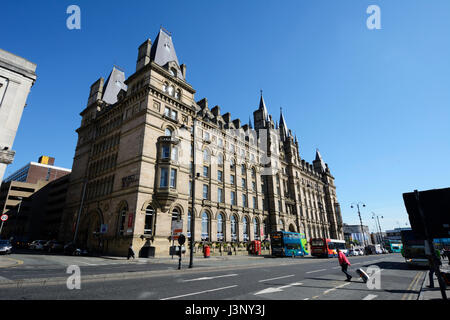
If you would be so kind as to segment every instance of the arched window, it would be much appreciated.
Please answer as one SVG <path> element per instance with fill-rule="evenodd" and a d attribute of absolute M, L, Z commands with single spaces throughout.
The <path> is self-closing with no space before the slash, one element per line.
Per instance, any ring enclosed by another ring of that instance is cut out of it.
<path fill-rule="evenodd" d="M 249 228 L 248 221 L 247 217 L 244 217 L 243 220 L 243 239 L 244 241 L 248 241 L 249 239 Z"/>
<path fill-rule="evenodd" d="M 232 157 L 230 160 L 230 170 L 234 170 L 235 164 L 234 160 Z"/>
<path fill-rule="evenodd" d="M 191 218 L 192 220 L 191 214 L 191 210 L 188 210 L 187 217 L 187 229 L 186 227 L 187 233 L 186 231 L 187 235 L 187 238 L 190 239 L 191 235 Z"/>
<path fill-rule="evenodd" d="M 252 167 L 251 174 L 253 179 L 256 179 L 256 170 L 253 168 Z"/>
<path fill-rule="evenodd" d="M 268 237 L 268 220 L 267 218 L 263 220 L 263 226 L 264 238 L 267 239 Z"/>
<path fill-rule="evenodd" d="M 230 220 L 231 224 L 231 239 L 232 241 L 236 241 L 238 240 L 237 235 L 237 226 L 236 219 L 235 215 L 232 215 Z"/>
<path fill-rule="evenodd" d="M 204 149 L 203 152 L 203 161 L 209 163 L 210 161 L 210 155 L 208 150 L 206 149 Z"/>
<path fill-rule="evenodd" d="M 120 235 L 123 235 L 125 230 L 125 226 L 126 216 L 128 209 L 128 208 L 127 204 L 124 204 L 119 211 L 119 226 L 118 231 Z"/>
<path fill-rule="evenodd" d="M 260 231 L 259 220 L 257 218 L 253 218 L 253 227 L 254 239 L 256 240 L 260 240 L 260 233 L 259 229 Z"/>
<path fill-rule="evenodd" d="M 223 165 L 223 155 L 220 153 L 219 152 L 217 159 L 218 157 L 218 165 Z"/>
<path fill-rule="evenodd" d="M 209 216 L 207 212 L 205 210 L 202 214 L 202 228 L 201 239 L 207 241 L 209 241 Z"/>
<path fill-rule="evenodd" d="M 182 218 L 181 217 L 179 210 L 176 208 L 175 207 L 172 211 L 171 218 L 172 224 L 174 221 L 178 221 Z"/>
<path fill-rule="evenodd" d="M 242 164 L 241 167 L 241 174 L 242 176 L 246 176 L 246 168 L 244 164 Z"/>
<path fill-rule="evenodd" d="M 219 241 L 223 241 L 224 239 L 224 221 L 223 214 L 220 213 L 217 218 L 217 240 Z"/>
<path fill-rule="evenodd" d="M 154 233 L 154 225 L 155 213 L 154 209 L 150 206 L 149 206 L 146 208 L 145 217 L 144 234 L 149 235 L 153 235 Z"/>
<path fill-rule="evenodd" d="M 283 219 L 280 219 L 279 221 L 280 227 L 282 231 L 285 231 L 285 224 Z"/>
<path fill-rule="evenodd" d="M 165 131 L 165 136 L 172 136 L 173 132 L 170 128 L 166 128 Z"/>

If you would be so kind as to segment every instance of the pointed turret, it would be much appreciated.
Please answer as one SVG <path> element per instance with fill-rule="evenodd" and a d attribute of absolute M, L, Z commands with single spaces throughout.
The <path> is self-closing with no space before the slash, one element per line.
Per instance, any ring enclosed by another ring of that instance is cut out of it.
<path fill-rule="evenodd" d="M 269 126 L 270 122 L 269 114 L 266 107 L 262 92 L 262 90 L 260 91 L 261 93 L 260 100 L 258 109 L 253 113 L 254 115 L 254 122 L 255 128 L 256 130 L 261 129 L 267 128 Z"/>
<path fill-rule="evenodd" d="M 171 35 L 168 31 L 161 27 L 157 37 L 151 48 L 150 55 L 150 59 L 162 67 L 170 67 L 169 69 L 174 75 L 176 70 L 176 77 L 180 79 L 184 80 L 184 76 L 179 64 L 173 43 Z M 174 66 L 165 66 L 170 63 Z M 173 67 L 175 70 L 171 71 Z"/>
<path fill-rule="evenodd" d="M 249 117 L 249 121 L 248 125 L 250 129 L 254 129 L 253 128 L 250 116 Z"/>
<path fill-rule="evenodd" d="M 263 96 L 263 92 L 261 89 L 260 93 L 261 92 L 259 108 L 259 110 L 263 111 L 264 119 L 264 120 L 268 121 L 268 113 Z"/>
<path fill-rule="evenodd" d="M 105 83 L 104 88 L 102 100 L 109 104 L 113 104 L 117 102 L 117 96 L 121 89 L 126 91 L 127 87 L 124 82 L 125 82 L 125 73 L 114 66 L 110 74 Z"/>
<path fill-rule="evenodd" d="M 281 106 L 280 108 L 280 123 L 279 121 L 280 132 L 282 140 L 285 140 L 288 136 L 289 138 L 289 131 L 287 127 L 286 122 L 283 115 Z"/>
<path fill-rule="evenodd" d="M 322 173 L 326 171 L 326 166 L 319 151 L 319 149 L 316 149 L 316 157 L 313 163 L 315 170 Z"/>

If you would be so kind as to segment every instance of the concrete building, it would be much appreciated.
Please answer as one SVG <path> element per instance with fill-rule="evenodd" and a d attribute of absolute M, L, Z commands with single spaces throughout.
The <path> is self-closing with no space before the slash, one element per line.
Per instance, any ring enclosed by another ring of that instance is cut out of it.
<path fill-rule="evenodd" d="M 373 244 L 373 243 L 369 229 L 369 227 L 364 225 L 363 226 L 362 230 L 360 225 L 349 225 L 344 223 L 343 228 L 344 236 L 346 241 L 349 242 L 357 240 L 359 244 L 359 246 L 364 246 L 364 244 L 368 245 Z"/>
<path fill-rule="evenodd" d="M 206 241 L 214 247 L 240 246 L 254 239 L 267 239 L 270 232 L 278 230 L 304 232 L 307 238 L 324 236 L 343 240 L 342 220 L 333 177 L 318 149 L 312 164 L 300 157 L 298 140 L 289 129 L 282 112 L 278 123 L 268 113 L 262 94 L 253 114 L 253 123 L 242 123 L 240 119 L 233 120 L 230 113 L 222 113 L 219 106 L 210 107 L 206 98 L 196 100 L 194 88 L 187 81 L 187 65 L 179 64 L 170 33 L 161 28 L 153 44 L 149 38 L 139 47 L 135 72 L 125 80 L 125 72 L 114 67 L 106 82 L 101 77 L 91 87 L 86 108 L 81 113 L 81 125 L 77 130 L 78 136 L 61 234 L 67 241 L 73 239 L 76 230 L 77 241 L 91 250 L 111 254 L 125 255 L 130 242 L 141 256 L 164 256 L 169 254 L 171 231 L 176 222 L 182 223 L 184 233 L 190 238 L 191 219 L 195 220 L 194 238 L 196 248 Z"/>
<path fill-rule="evenodd" d="M 30 89 L 36 80 L 36 64 L 24 59 L 4 50 L 0 49 L 0 184 L 1 182 L 7 165 L 13 162 L 15 153 L 12 149 L 13 144 L 18 128 Z"/>
<path fill-rule="evenodd" d="M 45 239 L 53 238 L 57 238 L 62 216 L 70 173 L 70 169 L 61 168 L 46 163 L 54 164 L 54 158 L 43 156 L 39 158 L 39 163 L 31 162 L 11 175 L 1 184 L 0 191 L 0 209 L 1 214 L 7 214 L 9 217 L 2 230 L 2 237 L 9 237 L 14 236 L 30 240 L 42 237 Z"/>
<path fill-rule="evenodd" d="M 54 166 L 54 158 L 46 156 L 41 156 L 37 162 L 31 162 L 26 165 L 20 169 L 9 175 L 3 182 L 16 181 L 30 183 L 34 184 L 41 180 L 49 182 L 60 178 L 66 175 L 72 171 L 70 169 Z"/>

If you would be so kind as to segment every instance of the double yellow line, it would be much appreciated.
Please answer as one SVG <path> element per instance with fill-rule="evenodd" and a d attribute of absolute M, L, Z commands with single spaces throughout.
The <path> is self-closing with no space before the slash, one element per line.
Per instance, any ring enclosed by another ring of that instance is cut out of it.
<path fill-rule="evenodd" d="M 417 291 L 421 285 L 420 281 L 424 272 L 421 271 L 417 273 L 410 284 L 407 289 L 407 291 Z M 416 293 L 406 293 L 402 296 L 401 300 L 414 300 L 414 298 L 416 295 Z"/>

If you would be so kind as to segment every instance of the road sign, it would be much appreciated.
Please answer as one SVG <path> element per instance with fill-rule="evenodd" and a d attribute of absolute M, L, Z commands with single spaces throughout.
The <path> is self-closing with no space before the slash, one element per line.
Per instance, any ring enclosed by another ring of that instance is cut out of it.
<path fill-rule="evenodd" d="M 108 226 L 107 224 L 101 224 L 100 233 L 104 234 L 105 233 L 107 232 Z"/>
<path fill-rule="evenodd" d="M 183 229 L 183 221 L 182 219 L 179 221 L 173 221 L 172 224 L 172 240 L 177 240 L 181 233 L 182 233 Z"/>
<path fill-rule="evenodd" d="M 5 221 L 8 220 L 8 215 L 4 214 L 2 215 L 1 215 L 0 219 L 1 221 Z"/>

